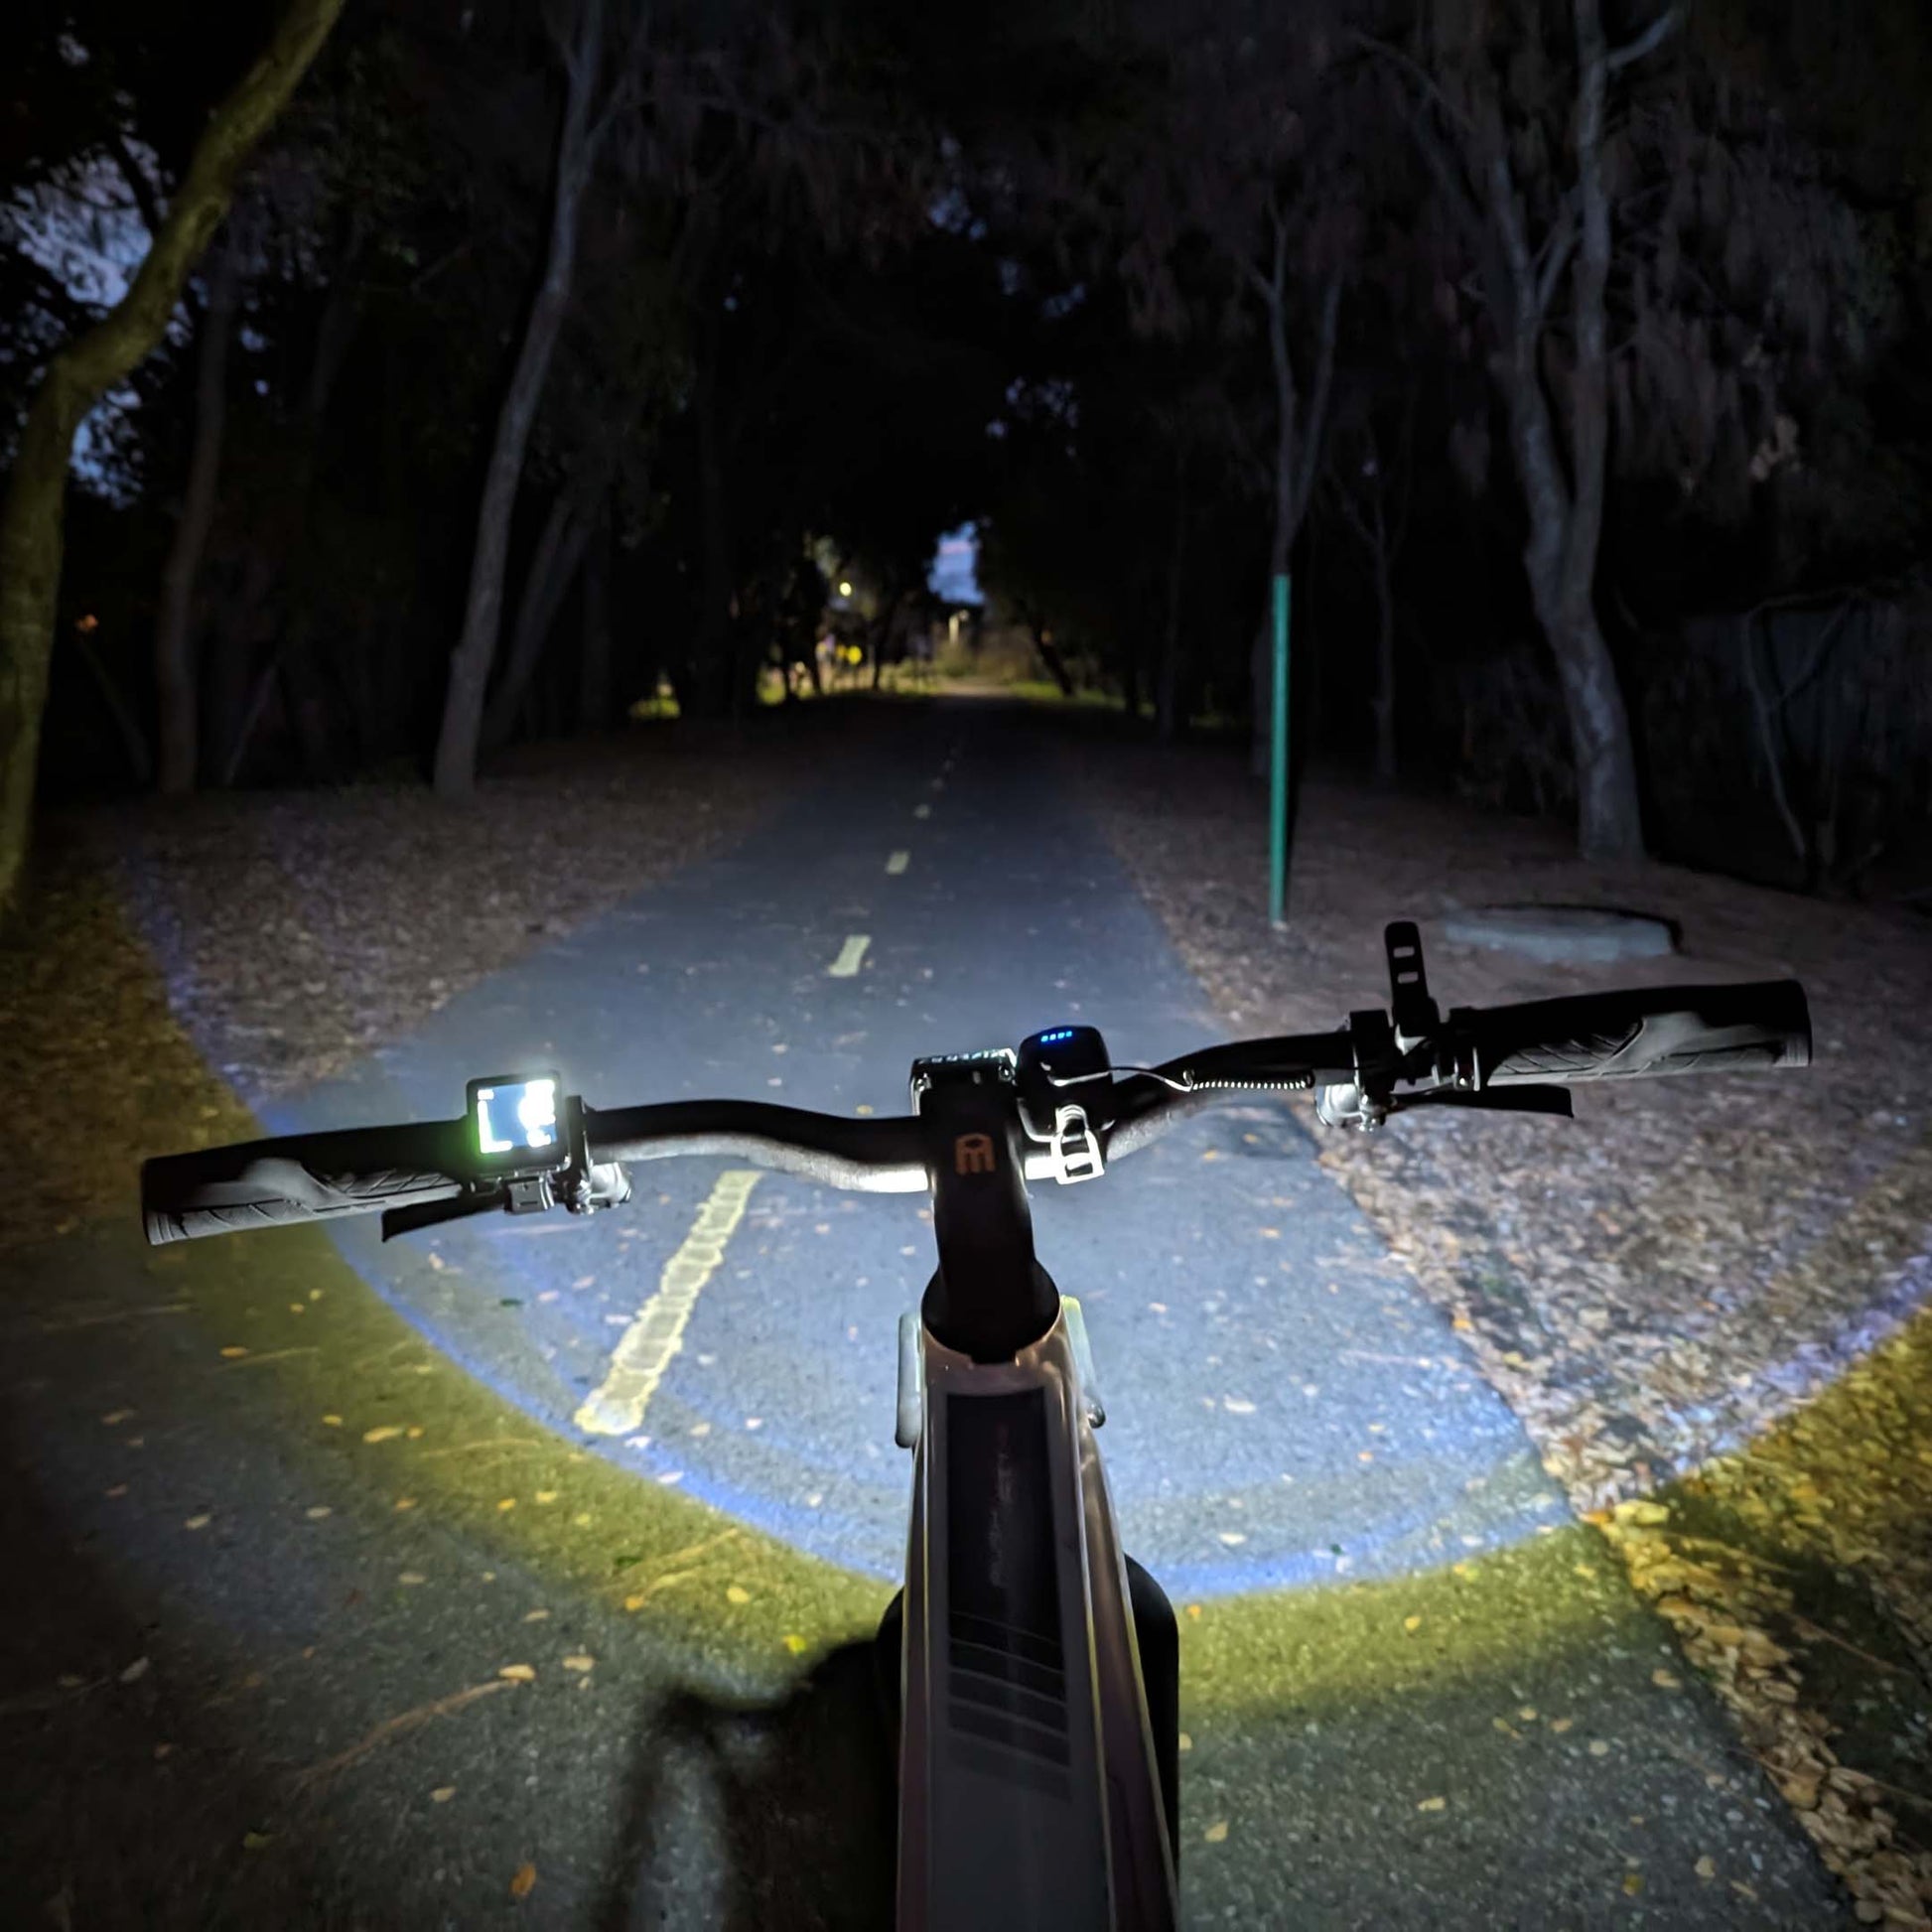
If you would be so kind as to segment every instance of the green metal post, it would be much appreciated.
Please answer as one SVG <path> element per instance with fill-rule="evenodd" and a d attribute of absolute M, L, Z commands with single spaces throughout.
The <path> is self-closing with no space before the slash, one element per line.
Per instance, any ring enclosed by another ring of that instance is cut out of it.
<path fill-rule="evenodd" d="M 1287 878 L 1290 578 L 1286 571 L 1273 578 L 1273 672 L 1271 690 L 1270 889 L 1269 915 L 1273 926 L 1284 926 Z"/>

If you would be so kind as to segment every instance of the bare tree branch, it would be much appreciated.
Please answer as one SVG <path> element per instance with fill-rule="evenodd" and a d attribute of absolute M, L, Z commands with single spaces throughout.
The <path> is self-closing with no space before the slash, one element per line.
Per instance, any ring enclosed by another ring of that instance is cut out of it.
<path fill-rule="evenodd" d="M 1341 283 L 1340 269 L 1332 271 L 1323 291 L 1314 376 L 1302 455 L 1301 476 L 1297 484 L 1297 502 L 1304 510 L 1309 502 L 1320 456 L 1326 414 L 1331 390 Z"/>
<path fill-rule="evenodd" d="M 1357 33 L 1350 37 L 1354 45 L 1362 51 L 1388 60 L 1400 69 L 1465 140 L 1474 141 L 1475 129 L 1464 112 L 1450 99 L 1439 83 L 1415 58 L 1399 47 L 1373 37 Z"/>
<path fill-rule="evenodd" d="M 127 186 L 151 235 L 158 232 L 163 218 L 157 192 L 145 169 L 131 151 L 121 130 L 111 126 L 105 137 L 105 144 Z"/>
<path fill-rule="evenodd" d="M 1681 23 L 1681 11 L 1673 5 L 1662 14 L 1642 33 L 1621 47 L 1609 51 L 1606 58 L 1609 71 L 1613 73 L 1646 57 Z"/>
<path fill-rule="evenodd" d="M 1743 670 L 1757 723 L 1761 747 L 1771 784 L 1773 800 L 1800 864 L 1809 864 L 1808 842 L 1790 801 L 1785 780 L 1782 736 L 1757 660 L 1753 614 L 1746 613 L 1740 620 L 1740 638 Z"/>
<path fill-rule="evenodd" d="M 1577 239 L 1578 213 L 1576 199 L 1573 195 L 1565 198 L 1561 211 L 1546 237 L 1541 254 L 1541 267 L 1537 277 L 1535 297 L 1536 318 L 1540 323 L 1547 314 L 1556 288 Z"/>

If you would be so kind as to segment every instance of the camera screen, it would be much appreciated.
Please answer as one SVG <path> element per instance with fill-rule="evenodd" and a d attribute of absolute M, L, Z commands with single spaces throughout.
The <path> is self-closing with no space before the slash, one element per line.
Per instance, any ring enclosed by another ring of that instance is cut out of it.
<path fill-rule="evenodd" d="M 558 1079 L 553 1075 L 473 1083 L 470 1090 L 471 1112 L 480 1156 L 494 1167 L 539 1166 L 557 1163 L 564 1153 L 558 1110 Z"/>

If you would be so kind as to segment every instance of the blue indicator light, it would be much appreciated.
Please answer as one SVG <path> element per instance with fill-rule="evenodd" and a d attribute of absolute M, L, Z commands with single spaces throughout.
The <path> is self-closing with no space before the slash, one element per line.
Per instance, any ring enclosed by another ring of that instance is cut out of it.
<path fill-rule="evenodd" d="M 1041 1044 L 1048 1044 L 1057 1043 L 1072 1038 L 1076 1030 L 1069 1028 L 1065 1028 L 1047 1032 L 1039 1035 Z"/>

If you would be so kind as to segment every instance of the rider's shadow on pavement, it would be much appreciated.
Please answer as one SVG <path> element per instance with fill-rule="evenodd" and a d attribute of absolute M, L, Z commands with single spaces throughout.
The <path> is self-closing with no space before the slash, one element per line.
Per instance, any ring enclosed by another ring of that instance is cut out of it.
<path fill-rule="evenodd" d="M 792 1927 L 889 1932 L 894 1916 L 896 1802 L 887 1721 L 879 1703 L 873 1645 L 862 1641 L 831 1650 L 781 1702 L 736 1705 L 690 1689 L 653 1702 L 640 1716 L 623 1808 L 623 1829 L 597 1922 L 599 1932 L 714 1928 L 727 1932 L 791 1932 Z"/>

